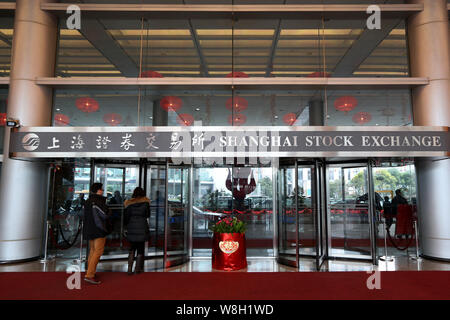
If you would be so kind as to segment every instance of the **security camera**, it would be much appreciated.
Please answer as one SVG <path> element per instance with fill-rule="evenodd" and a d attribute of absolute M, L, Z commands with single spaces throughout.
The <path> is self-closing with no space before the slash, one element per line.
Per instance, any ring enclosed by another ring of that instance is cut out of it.
<path fill-rule="evenodd" d="M 20 121 L 15 119 L 7 119 L 6 124 L 7 127 L 11 127 L 16 128 L 20 127 Z"/>

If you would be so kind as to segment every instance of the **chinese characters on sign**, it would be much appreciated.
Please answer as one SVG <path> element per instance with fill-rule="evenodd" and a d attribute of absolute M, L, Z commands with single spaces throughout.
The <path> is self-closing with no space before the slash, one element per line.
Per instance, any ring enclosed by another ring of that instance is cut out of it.
<path fill-rule="evenodd" d="M 389 128 L 389 131 L 369 130 L 365 127 L 355 129 L 351 128 L 327 127 L 327 130 L 318 130 L 311 127 L 302 127 L 297 130 L 280 127 L 258 129 L 254 127 L 241 127 L 237 130 L 218 129 L 214 127 L 203 127 L 181 130 L 177 127 L 167 127 L 137 128 L 133 131 L 122 132 L 115 130 L 90 131 L 83 128 L 73 128 L 69 131 L 54 127 L 40 127 L 37 131 L 27 127 L 11 131 L 10 153 L 13 158 L 17 153 L 24 157 L 49 157 L 56 158 L 75 157 L 190 157 L 194 158 L 213 157 L 323 157 L 347 155 L 366 157 L 368 153 L 374 156 L 448 156 L 450 152 L 450 135 L 447 127 L 427 127 L 420 129 L 397 127 Z"/>
<path fill-rule="evenodd" d="M 126 151 L 130 150 L 130 148 L 135 146 L 136 145 L 131 142 L 132 134 L 130 134 L 126 133 L 125 136 L 122 137 L 121 148 L 122 148 Z"/>
<path fill-rule="evenodd" d="M 111 139 L 110 141 L 109 136 L 103 136 L 99 135 L 98 138 L 97 140 L 96 138 L 97 145 L 96 143 L 96 148 L 99 149 L 107 150 L 109 145 L 110 142 L 111 144 Z"/>

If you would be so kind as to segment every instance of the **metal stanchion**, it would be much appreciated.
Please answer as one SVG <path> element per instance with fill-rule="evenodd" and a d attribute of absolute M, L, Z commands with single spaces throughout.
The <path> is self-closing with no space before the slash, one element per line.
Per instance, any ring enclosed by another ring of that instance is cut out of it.
<path fill-rule="evenodd" d="M 386 231 L 386 227 L 385 218 L 383 221 L 384 239 L 385 255 L 379 258 L 381 261 L 390 262 L 394 261 L 394 258 L 392 256 L 388 256 L 387 249 L 387 240 Z"/>
<path fill-rule="evenodd" d="M 44 255 L 43 259 L 40 260 L 41 263 L 46 263 L 50 261 L 55 259 L 55 257 L 53 256 L 49 256 L 47 252 L 48 250 L 48 241 L 49 235 L 50 221 L 47 220 L 46 222 L 46 226 L 45 243 L 45 248 Z"/>
<path fill-rule="evenodd" d="M 415 219 L 414 224 L 415 235 L 416 249 L 416 256 L 411 256 L 410 259 L 418 261 L 420 261 L 422 260 L 419 255 L 419 250 L 418 237 L 418 233 L 417 222 Z"/>
<path fill-rule="evenodd" d="M 83 252 L 82 254 L 83 246 L 83 231 L 84 225 L 82 220 L 79 222 L 81 223 L 80 240 L 80 245 L 79 258 L 74 260 L 73 261 L 77 263 L 81 263 L 85 261 L 86 259 L 86 257 L 83 257 Z"/>

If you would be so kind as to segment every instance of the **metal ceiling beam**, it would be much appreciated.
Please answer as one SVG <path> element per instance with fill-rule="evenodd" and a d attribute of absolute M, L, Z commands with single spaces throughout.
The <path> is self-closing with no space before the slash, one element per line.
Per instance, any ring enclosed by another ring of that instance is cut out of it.
<path fill-rule="evenodd" d="M 326 18 L 341 19 L 345 19 L 367 17 L 367 4 L 358 4 L 338 5 L 334 4 L 318 5 L 268 5 L 264 4 L 256 5 L 194 5 L 172 4 L 159 5 L 147 4 L 101 4 L 87 3 L 85 4 L 79 4 L 81 10 L 86 16 L 93 15 L 96 17 L 104 16 L 113 17 L 135 17 L 137 15 L 159 19 L 163 16 L 166 18 L 189 18 L 194 19 L 198 18 L 202 19 L 229 18 L 233 13 L 239 18 L 258 18 L 284 19 L 315 18 L 325 16 Z M 379 6 L 383 13 L 384 17 L 403 17 L 423 10 L 423 5 L 411 4 L 380 4 Z M 41 9 L 63 15 L 67 8 L 67 4 L 62 3 L 50 3 L 41 5 Z"/>
<path fill-rule="evenodd" d="M 87 77 L 83 78 L 36 78 L 36 84 L 61 88 L 70 88 L 93 87 L 97 88 L 108 87 L 124 87 L 132 88 L 145 87 L 151 89 L 159 89 L 163 90 L 179 88 L 183 90 L 230 90 L 232 85 L 238 90 L 259 90 L 263 89 L 296 90 L 315 90 L 328 87 L 333 90 L 376 89 L 401 89 L 427 85 L 430 81 L 426 78 L 412 78 L 408 77 L 396 78 L 308 78 L 286 77 L 274 77 L 268 78 L 262 77 L 244 78 L 190 77 L 141 78 L 107 77 Z"/>
<path fill-rule="evenodd" d="M 270 77 L 272 70 L 273 72 L 273 67 L 274 59 L 280 36 L 281 32 L 281 22 L 282 20 L 280 19 L 276 28 L 272 44 L 270 51 L 269 59 L 267 67 L 265 77 Z"/>
<path fill-rule="evenodd" d="M 208 70 L 208 69 L 205 58 L 203 54 L 198 36 L 196 31 L 194 27 L 193 28 L 192 20 L 188 18 L 188 23 L 191 36 L 192 40 L 193 40 L 196 51 L 197 51 L 200 62 L 201 69 L 200 71 L 202 76 L 206 77 L 209 75 Z M 183 0 L 183 4 L 186 5 L 185 0 Z"/>
<path fill-rule="evenodd" d="M 353 74 L 359 67 L 371 54 L 386 37 L 390 34 L 392 30 L 402 22 L 402 18 L 398 17 L 394 19 L 387 19 L 384 17 L 384 13 L 382 10 L 381 15 L 382 30 L 370 30 L 366 28 L 364 30 L 356 41 L 352 45 L 336 66 L 333 73 L 333 77 L 349 76 Z M 384 5 L 393 5 L 394 0 L 384 0 Z"/>
<path fill-rule="evenodd" d="M 271 73 L 273 70 L 273 65 L 275 54 L 278 45 L 279 37 L 280 39 L 281 29 L 282 19 L 279 19 L 275 30 L 271 48 L 270 51 L 269 59 L 268 64 L 266 70 L 266 77 L 270 77 Z M 284 0 L 283 5 L 286 5 L 286 0 Z"/>
<path fill-rule="evenodd" d="M 191 18 L 190 20 L 189 18 L 188 22 L 191 35 L 196 51 L 197 51 L 200 62 L 200 71 L 202 75 L 203 76 L 207 77 L 209 74 L 208 67 L 206 63 L 206 60 L 202 51 L 199 39 L 197 33 L 192 24 Z"/>
<path fill-rule="evenodd" d="M 3 11 L 15 11 L 16 9 L 16 3 L 14 2 L 0 2 L 0 10 Z"/>
<path fill-rule="evenodd" d="M 9 46 L 12 47 L 12 42 L 9 38 L 9 37 L 4 34 L 5 33 L 0 32 L 0 40 L 4 42 Z"/>
<path fill-rule="evenodd" d="M 100 21 L 93 17 L 86 17 L 81 9 L 81 28 L 79 31 L 83 36 L 87 40 L 109 61 L 126 77 L 137 77 L 139 74 L 139 70 L 137 65 L 111 35 Z M 84 0 L 80 0 L 76 1 L 70 1 L 81 7 L 90 4 L 80 3 Z M 67 3 L 59 3 L 61 6 L 66 8 L 70 4 L 68 0 L 62 0 Z M 64 12 L 64 16 L 66 16 L 66 12 Z"/>
<path fill-rule="evenodd" d="M 88 41 L 126 77 L 137 77 L 139 73 L 139 70 L 136 64 L 127 54 L 124 50 L 106 30 L 99 20 L 95 19 L 85 19 L 82 20 L 80 32 Z"/>
<path fill-rule="evenodd" d="M 402 19 L 396 19 L 392 20 L 384 19 L 382 22 L 383 28 L 380 30 L 371 30 L 365 29 L 360 36 L 351 46 L 336 66 L 333 72 L 334 77 L 351 76 L 359 67 L 371 54 L 386 37 L 390 34 L 393 29 L 401 23 Z"/>

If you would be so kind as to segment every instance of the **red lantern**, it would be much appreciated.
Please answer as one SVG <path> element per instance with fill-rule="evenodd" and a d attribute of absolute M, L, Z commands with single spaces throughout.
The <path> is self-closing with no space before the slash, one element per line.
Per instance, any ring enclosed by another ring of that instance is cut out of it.
<path fill-rule="evenodd" d="M 360 124 L 364 124 L 370 122 L 372 118 L 371 114 L 367 112 L 359 112 L 352 116 L 353 123 L 354 122 Z"/>
<path fill-rule="evenodd" d="M 283 121 L 288 125 L 290 126 L 294 124 L 297 119 L 297 115 L 294 113 L 290 113 L 286 114 L 283 118 Z"/>
<path fill-rule="evenodd" d="M 83 112 L 88 113 L 96 112 L 99 108 L 99 104 L 95 99 L 88 97 L 81 97 L 83 98 L 78 98 L 76 101 L 76 107 Z"/>
<path fill-rule="evenodd" d="M 334 105 L 336 109 L 336 110 L 346 112 L 346 113 L 352 110 L 356 107 L 358 103 L 357 99 L 351 96 L 342 96 L 335 100 Z"/>
<path fill-rule="evenodd" d="M 238 96 L 234 96 L 226 100 L 226 107 L 228 110 L 232 110 L 233 109 L 238 112 L 240 112 L 248 108 L 248 101 L 244 98 Z"/>
<path fill-rule="evenodd" d="M 165 96 L 160 102 L 160 106 L 166 111 L 177 111 L 182 107 L 183 103 L 183 102 L 179 97 L 173 96 Z"/>
<path fill-rule="evenodd" d="M 55 114 L 54 121 L 56 125 L 61 126 L 65 126 L 70 124 L 70 120 L 68 116 L 67 115 L 58 113 L 59 114 Z"/>
<path fill-rule="evenodd" d="M 6 113 L 0 113 L 0 126 L 4 126 L 6 125 L 7 115 Z"/>
<path fill-rule="evenodd" d="M 118 114 L 114 113 L 108 113 L 110 114 L 105 114 L 103 118 L 104 122 L 110 125 L 115 126 L 121 123 L 122 121 L 122 116 Z"/>
<path fill-rule="evenodd" d="M 228 123 L 230 123 L 232 125 L 240 126 L 246 122 L 246 116 L 243 114 L 233 114 L 235 115 L 230 115 L 228 118 Z"/>
<path fill-rule="evenodd" d="M 142 78 L 163 78 L 163 75 L 155 71 L 149 70 L 148 71 L 144 71 L 140 73 L 139 77 Z"/>
<path fill-rule="evenodd" d="M 327 72 L 320 71 L 318 72 L 314 72 L 308 75 L 307 77 L 312 78 L 316 77 L 320 78 L 329 77 L 331 76 L 331 74 Z"/>
<path fill-rule="evenodd" d="M 230 73 L 225 77 L 230 78 L 247 78 L 249 77 L 248 74 L 247 74 L 243 72 L 238 71 L 234 71 Z"/>
<path fill-rule="evenodd" d="M 177 123 L 183 126 L 190 126 L 192 125 L 194 121 L 194 117 L 190 114 L 179 114 L 177 117 Z"/>

